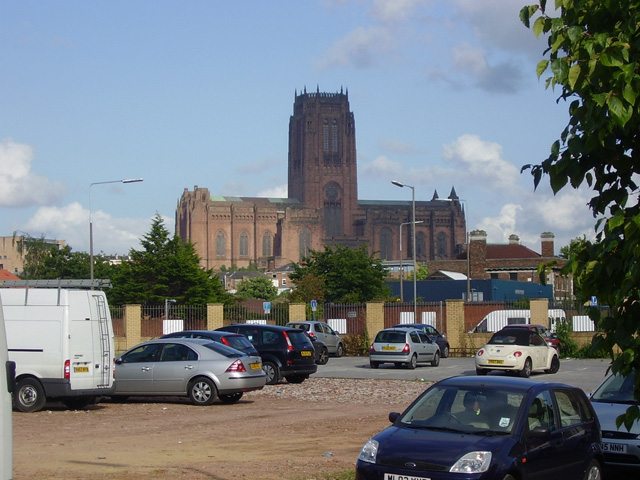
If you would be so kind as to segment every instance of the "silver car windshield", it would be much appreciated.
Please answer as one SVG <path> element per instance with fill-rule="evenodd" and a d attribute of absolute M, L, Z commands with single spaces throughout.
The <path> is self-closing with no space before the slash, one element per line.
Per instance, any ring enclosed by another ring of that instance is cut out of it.
<path fill-rule="evenodd" d="M 633 392 L 634 384 L 634 373 L 632 373 L 625 377 L 619 374 L 611 375 L 594 393 L 591 398 L 591 402 L 621 403 L 624 404 L 635 404 L 639 403 L 635 400 Z"/>

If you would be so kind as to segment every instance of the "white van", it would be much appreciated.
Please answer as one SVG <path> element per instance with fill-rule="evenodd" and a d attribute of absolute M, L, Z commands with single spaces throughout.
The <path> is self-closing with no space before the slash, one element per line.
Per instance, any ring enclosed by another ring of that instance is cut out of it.
<path fill-rule="evenodd" d="M 115 389 L 113 374 L 114 336 L 109 308 L 104 291 L 67 288 L 61 287 L 76 285 L 72 280 L 60 281 L 60 288 L 38 288 L 52 283 L 46 281 L 27 281 L 30 288 L 0 288 L 5 321 L 9 358 L 16 362 L 16 389 L 14 393 L 14 404 L 17 409 L 24 412 L 38 411 L 43 408 L 47 400 L 59 400 L 70 408 L 81 408 L 96 401 L 102 396 L 110 395 Z M 4 281 L 0 287 L 20 285 L 20 281 Z"/>
<path fill-rule="evenodd" d="M 0 480 L 8 480 L 13 478 L 13 440 L 12 417 L 12 393 L 15 386 L 15 366 L 14 362 L 8 360 L 8 356 L 3 314 L 0 304 L 0 428 L 1 432 L 0 441 Z"/>
<path fill-rule="evenodd" d="M 508 325 L 517 324 L 531 324 L 531 313 L 529 309 L 516 309 L 514 310 L 497 310 L 490 312 L 475 328 L 468 333 L 478 333 L 495 332 L 500 330 Z M 555 332 L 557 323 L 566 320 L 566 313 L 561 309 L 548 309 L 548 316 L 549 324 L 544 326 L 549 328 L 551 332 Z"/>

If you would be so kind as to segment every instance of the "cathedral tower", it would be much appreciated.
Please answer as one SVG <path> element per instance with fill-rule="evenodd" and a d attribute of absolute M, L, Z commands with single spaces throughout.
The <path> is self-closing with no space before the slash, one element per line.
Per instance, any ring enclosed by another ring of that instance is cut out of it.
<path fill-rule="evenodd" d="M 319 92 L 308 94 L 305 88 L 303 93 L 295 95 L 294 110 L 289 126 L 288 191 L 288 197 L 296 199 L 309 208 L 313 208 L 321 214 L 324 237 L 328 239 L 353 235 L 353 218 L 358 206 L 356 148 L 354 116 L 349 107 L 348 92 L 332 93 Z"/>

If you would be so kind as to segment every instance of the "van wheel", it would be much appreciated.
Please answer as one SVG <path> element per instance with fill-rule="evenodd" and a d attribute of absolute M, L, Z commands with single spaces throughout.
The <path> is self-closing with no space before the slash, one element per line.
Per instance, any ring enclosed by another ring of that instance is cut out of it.
<path fill-rule="evenodd" d="M 278 383 L 280 379 L 280 373 L 279 369 L 275 363 L 267 361 L 263 363 L 262 367 L 267 377 L 266 384 L 271 385 Z"/>
<path fill-rule="evenodd" d="M 17 389 L 14 395 L 15 405 L 18 410 L 22 412 L 33 412 L 41 410 L 44 406 L 46 402 L 46 399 L 43 388 L 39 381 L 33 378 L 26 378 L 17 382 Z"/>
<path fill-rule="evenodd" d="M 76 397 L 66 398 L 62 400 L 62 403 L 68 408 L 72 410 L 77 410 L 82 409 L 89 405 L 97 403 L 97 397 L 91 396 L 86 397 Z"/>
<path fill-rule="evenodd" d="M 213 381 L 205 377 L 200 377 L 190 383 L 188 392 L 191 400 L 195 405 L 206 406 L 213 404 L 217 397 L 217 391 Z"/>

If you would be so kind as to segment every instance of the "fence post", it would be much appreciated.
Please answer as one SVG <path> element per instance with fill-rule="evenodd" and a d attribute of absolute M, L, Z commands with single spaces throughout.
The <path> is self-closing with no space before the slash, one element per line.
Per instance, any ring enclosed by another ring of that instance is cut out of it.
<path fill-rule="evenodd" d="M 126 304 L 123 310 L 124 320 L 125 350 L 130 348 L 142 342 L 141 329 L 141 321 L 142 317 L 140 304 Z"/>
<path fill-rule="evenodd" d="M 207 308 L 206 325 L 207 330 L 216 330 L 216 329 L 224 326 L 224 304 L 207 304 Z"/>
<path fill-rule="evenodd" d="M 366 302 L 366 315 L 365 324 L 367 333 L 373 338 L 379 331 L 384 329 L 384 302 Z"/>
<path fill-rule="evenodd" d="M 302 321 L 306 321 L 306 303 L 290 303 L 289 306 L 289 322 Z"/>
<path fill-rule="evenodd" d="M 447 338 L 449 341 L 450 347 L 453 351 L 462 350 L 466 350 L 466 344 L 465 317 L 464 300 L 446 300 L 446 310 Z"/>
<path fill-rule="evenodd" d="M 548 306 L 548 298 L 542 298 L 540 299 L 531 299 L 530 304 L 531 324 L 535 324 L 542 325 L 550 329 L 549 321 Z"/>

